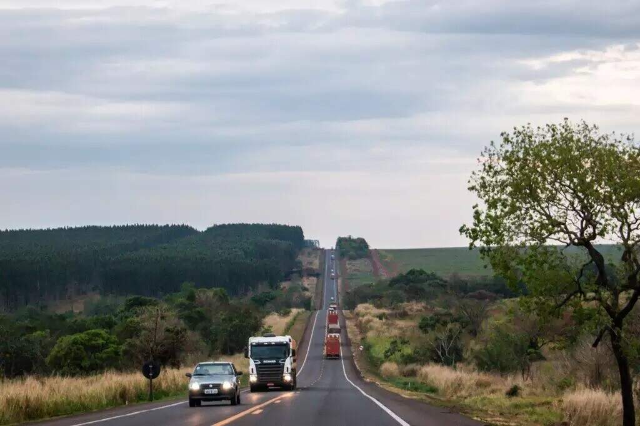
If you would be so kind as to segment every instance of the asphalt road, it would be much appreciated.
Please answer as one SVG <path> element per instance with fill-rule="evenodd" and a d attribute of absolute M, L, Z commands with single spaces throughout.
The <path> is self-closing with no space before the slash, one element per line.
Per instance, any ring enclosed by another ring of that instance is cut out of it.
<path fill-rule="evenodd" d="M 363 380 L 356 369 L 344 331 L 342 342 L 342 358 L 326 360 L 322 357 L 326 322 L 326 310 L 332 297 L 337 298 L 337 282 L 330 278 L 330 270 L 333 266 L 338 274 L 338 263 L 330 260 L 330 251 L 325 251 L 325 260 L 323 309 L 312 315 L 305 342 L 299 350 L 298 367 L 298 390 L 291 392 L 272 391 L 261 393 L 242 392 L 242 405 L 231 407 L 228 402 L 204 403 L 202 407 L 189 408 L 186 399 L 144 404 L 118 408 L 45 422 L 37 423 L 56 426 L 98 425 L 102 426 L 185 425 L 223 426 L 227 424 L 241 426 L 270 426 L 297 425 L 349 426 L 370 425 L 393 426 L 403 425 L 444 426 L 480 426 L 480 423 L 446 409 L 431 406 L 415 400 L 402 397 Z"/>

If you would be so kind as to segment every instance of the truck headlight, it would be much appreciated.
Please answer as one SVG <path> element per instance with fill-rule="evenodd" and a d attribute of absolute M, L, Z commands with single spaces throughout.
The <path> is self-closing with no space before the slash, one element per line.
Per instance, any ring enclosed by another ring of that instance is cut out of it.
<path fill-rule="evenodd" d="M 224 390 L 228 390 L 232 388 L 233 387 L 232 383 L 228 381 L 224 381 L 222 384 L 222 389 Z"/>
<path fill-rule="evenodd" d="M 287 374 L 289 373 L 285 374 L 284 373 L 283 379 L 284 377 L 284 381 L 289 382 L 293 379 L 292 378 L 291 374 Z"/>
<path fill-rule="evenodd" d="M 189 385 L 189 389 L 195 391 L 200 389 L 200 384 L 197 382 L 191 382 Z"/>
<path fill-rule="evenodd" d="M 253 383 L 257 382 L 257 375 L 253 374 L 251 374 L 249 378 L 249 380 L 252 384 Z"/>

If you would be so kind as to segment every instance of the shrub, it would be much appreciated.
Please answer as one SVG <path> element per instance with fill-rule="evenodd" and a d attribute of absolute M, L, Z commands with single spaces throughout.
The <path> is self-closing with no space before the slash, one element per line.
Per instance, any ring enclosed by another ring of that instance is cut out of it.
<path fill-rule="evenodd" d="M 505 327 L 497 327 L 490 335 L 484 346 L 476 351 L 473 355 L 476 364 L 480 370 L 487 371 L 494 371 L 504 374 L 520 371 L 524 371 L 529 365 L 529 337 L 523 333 L 517 333 Z"/>
<path fill-rule="evenodd" d="M 398 366 L 395 362 L 384 362 L 380 368 L 380 373 L 383 377 L 387 379 L 400 377 L 400 370 Z"/>
<path fill-rule="evenodd" d="M 416 377 L 420 368 L 420 366 L 416 364 L 410 364 L 405 366 L 401 368 L 401 373 L 403 377 Z"/>
<path fill-rule="evenodd" d="M 506 396 L 511 398 L 512 397 L 516 397 L 520 395 L 521 391 L 522 390 L 520 386 L 516 384 L 516 385 L 511 386 L 505 393 Z"/>

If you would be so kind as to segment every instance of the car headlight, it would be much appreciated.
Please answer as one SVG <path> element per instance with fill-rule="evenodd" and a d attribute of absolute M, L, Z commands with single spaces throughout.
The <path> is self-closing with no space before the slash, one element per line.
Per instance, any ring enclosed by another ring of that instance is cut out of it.
<path fill-rule="evenodd" d="M 284 379 L 286 382 L 290 382 L 292 379 L 292 378 L 291 374 L 287 374 L 289 373 L 285 374 L 284 375 Z"/>
<path fill-rule="evenodd" d="M 252 384 L 253 383 L 257 382 L 257 375 L 253 374 L 251 374 L 249 378 L 249 380 Z"/>
<path fill-rule="evenodd" d="M 197 382 L 191 382 L 189 385 L 189 389 L 192 390 L 199 390 L 200 388 L 200 384 Z"/>
<path fill-rule="evenodd" d="M 222 389 L 224 390 L 228 390 L 232 388 L 233 387 L 232 383 L 228 381 L 224 381 L 222 385 Z"/>

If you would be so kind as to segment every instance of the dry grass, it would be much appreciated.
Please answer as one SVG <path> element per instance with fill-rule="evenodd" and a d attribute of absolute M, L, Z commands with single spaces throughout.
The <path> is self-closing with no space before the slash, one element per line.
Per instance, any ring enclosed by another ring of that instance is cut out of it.
<path fill-rule="evenodd" d="M 620 395 L 593 389 L 578 389 L 564 395 L 560 407 L 564 411 L 566 418 L 570 425 L 616 426 L 622 424 L 622 407 Z"/>
<path fill-rule="evenodd" d="M 380 369 L 380 373 L 383 377 L 387 379 L 399 377 L 401 376 L 400 369 L 398 365 L 394 362 L 386 362 L 381 365 Z"/>
<path fill-rule="evenodd" d="M 282 316 L 276 313 L 272 313 L 265 317 L 263 323 L 264 327 L 271 327 L 274 334 L 278 335 L 282 335 L 287 325 L 295 316 L 299 311 L 302 311 L 302 309 L 291 309 L 290 315 Z"/>
<path fill-rule="evenodd" d="M 363 304 L 359 304 L 354 311 L 354 314 L 359 317 L 364 316 L 371 316 L 388 315 L 390 311 L 387 309 L 381 309 L 377 308 L 371 304 L 365 303 Z"/>
<path fill-rule="evenodd" d="M 148 382 L 139 372 L 127 373 L 108 372 L 101 375 L 78 378 L 65 377 L 29 378 L 22 380 L 3 381 L 0 385 L 0 424 L 11 424 L 112 407 L 146 400 L 148 396 Z M 156 398 L 186 394 L 187 379 L 184 373 L 191 372 L 191 368 L 165 369 L 158 379 L 154 380 L 154 393 Z"/>
<path fill-rule="evenodd" d="M 463 398 L 481 395 L 485 396 L 489 394 L 503 394 L 510 387 L 517 383 L 518 379 L 511 377 L 502 377 L 485 373 L 476 372 L 470 369 L 460 369 L 456 370 L 442 365 L 434 364 L 429 364 L 422 367 L 418 372 L 418 379 L 424 383 L 436 387 L 440 395 L 450 398 Z"/>

